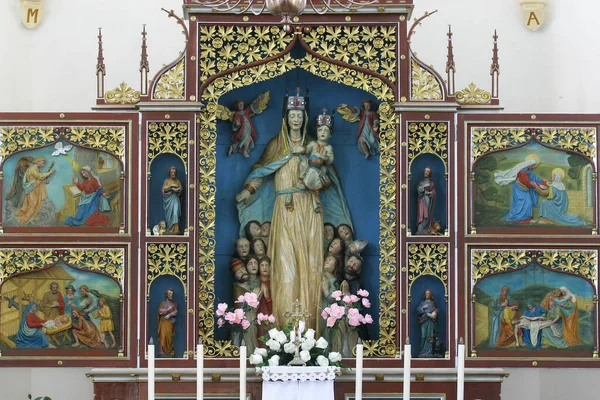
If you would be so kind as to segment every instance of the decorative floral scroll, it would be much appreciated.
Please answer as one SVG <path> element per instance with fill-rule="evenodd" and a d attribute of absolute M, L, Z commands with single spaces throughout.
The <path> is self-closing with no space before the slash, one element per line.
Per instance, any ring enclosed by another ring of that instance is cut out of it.
<path fill-rule="evenodd" d="M 536 129 L 528 127 L 474 127 L 470 129 L 471 147 L 471 163 L 488 153 L 493 151 L 509 149 L 517 147 L 533 139 L 547 146 L 580 153 L 590 158 L 594 158 L 596 154 L 597 139 L 596 128 L 592 127 L 559 127 Z"/>
<path fill-rule="evenodd" d="M 443 162 L 447 171 L 448 157 L 448 124 L 444 122 L 408 122 L 408 149 L 409 169 L 413 161 L 421 154 L 436 154 Z"/>
<path fill-rule="evenodd" d="M 60 136 L 59 129 L 54 127 L 19 126 L 5 126 L 0 128 L 0 161 L 8 157 L 18 151 L 40 147 L 56 142 Z"/>
<path fill-rule="evenodd" d="M 171 68 L 163 73 L 156 84 L 153 94 L 153 99 L 175 100 L 180 99 L 185 99 L 185 59 L 183 58 Z"/>
<path fill-rule="evenodd" d="M 0 283 L 4 282 L 7 279 L 16 274 L 27 272 L 46 267 L 46 266 L 56 264 L 59 259 L 59 254 L 55 251 L 48 249 L 0 249 Z"/>
<path fill-rule="evenodd" d="M 457 103 L 462 104 L 488 104 L 491 100 L 491 94 L 485 90 L 478 88 L 472 81 L 468 86 L 468 87 L 462 90 L 455 93 Z"/>
<path fill-rule="evenodd" d="M 167 121 L 151 121 L 148 125 L 148 171 L 154 159 L 161 154 L 174 154 L 181 159 L 187 172 L 188 144 L 188 133 L 189 127 L 187 122 Z"/>
<path fill-rule="evenodd" d="M 283 52 L 293 39 L 292 35 L 286 34 L 279 26 L 226 26 L 200 25 L 199 30 L 199 67 L 200 75 L 199 80 L 201 85 L 210 77 L 215 74 L 236 67 L 275 56 Z"/>
<path fill-rule="evenodd" d="M 593 282 L 597 279 L 598 254 L 597 250 L 541 250 L 541 256 L 537 257 L 538 262 L 543 266 L 557 271 L 573 273 L 581 276 Z"/>
<path fill-rule="evenodd" d="M 188 251 L 187 244 L 167 244 L 161 243 L 157 244 L 153 243 L 147 246 L 147 277 L 148 293 L 150 293 L 150 288 L 154 280 L 160 276 L 167 275 L 173 276 L 180 280 L 184 289 L 184 294 L 187 295 L 187 280 L 188 262 L 187 255 Z"/>
<path fill-rule="evenodd" d="M 396 57 L 397 37 L 396 26 L 319 26 L 307 33 L 303 38 L 310 48 L 321 56 L 353 65 L 369 70 L 386 78 L 392 82 L 396 82 Z"/>
<path fill-rule="evenodd" d="M 441 84 L 433 73 L 426 68 L 425 66 L 418 62 L 413 58 L 411 58 L 411 100 L 416 101 L 428 101 L 443 100 L 443 92 L 441 86 Z"/>
<path fill-rule="evenodd" d="M 64 258 L 65 262 L 80 269 L 98 272 L 108 275 L 120 283 L 123 290 L 124 288 L 124 278 L 125 254 L 123 249 L 70 249 Z"/>
<path fill-rule="evenodd" d="M 446 244 L 426 243 L 411 244 L 408 249 L 408 268 L 409 294 L 413 283 L 419 278 L 426 275 L 431 275 L 437 277 L 443 283 L 447 294 L 448 274 L 448 247 Z"/>
<path fill-rule="evenodd" d="M 517 269 L 531 263 L 532 259 L 527 250 L 520 249 L 518 250 L 471 250 L 471 280 L 473 286 L 479 280 L 488 275 L 500 272 Z"/>
<path fill-rule="evenodd" d="M 99 126 L 77 127 L 72 126 L 65 129 L 64 133 L 67 140 L 75 144 L 96 149 L 105 152 L 112 154 L 119 159 L 124 161 L 125 151 L 126 129 L 122 126 Z"/>
<path fill-rule="evenodd" d="M 107 103 L 128 104 L 134 104 L 140 102 L 140 92 L 135 90 L 128 86 L 126 82 L 122 82 L 119 86 L 111 91 L 107 91 L 105 94 L 105 100 Z"/>

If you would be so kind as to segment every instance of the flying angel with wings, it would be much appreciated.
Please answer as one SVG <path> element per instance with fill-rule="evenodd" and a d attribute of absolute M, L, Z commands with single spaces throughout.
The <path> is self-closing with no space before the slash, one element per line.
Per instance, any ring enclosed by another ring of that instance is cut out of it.
<path fill-rule="evenodd" d="M 359 122 L 359 127 L 356 136 L 359 152 L 364 153 L 366 159 L 373 155 L 379 154 L 379 118 L 375 106 L 371 100 L 363 100 L 361 110 L 355 107 L 344 104 L 339 105 L 337 110 L 344 120 L 352 123 Z"/>
<path fill-rule="evenodd" d="M 251 119 L 252 116 L 260 114 L 265 110 L 270 99 L 270 92 L 267 91 L 259 95 L 248 107 L 246 102 L 242 100 L 237 100 L 234 104 L 231 110 L 221 105 L 218 105 L 217 114 L 217 118 L 224 120 L 228 120 L 232 122 L 232 126 L 233 134 L 231 138 L 231 144 L 228 151 L 228 156 L 234 153 L 242 153 L 244 157 L 249 158 L 249 152 L 253 149 L 256 138 L 256 131 Z"/>

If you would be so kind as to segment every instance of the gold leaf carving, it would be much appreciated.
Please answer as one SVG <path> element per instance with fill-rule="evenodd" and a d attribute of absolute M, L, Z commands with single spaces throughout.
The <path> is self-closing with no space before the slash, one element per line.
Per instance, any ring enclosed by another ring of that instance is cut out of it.
<path fill-rule="evenodd" d="M 65 136 L 67 140 L 75 144 L 100 150 L 112 154 L 120 160 L 124 161 L 125 151 L 126 129 L 121 126 L 89 126 L 87 127 L 75 126 L 65 128 Z"/>
<path fill-rule="evenodd" d="M 428 101 L 443 100 L 443 93 L 441 88 L 441 84 L 433 73 L 426 68 L 425 66 L 418 62 L 413 58 L 411 58 L 411 100 L 422 101 Z"/>
<path fill-rule="evenodd" d="M 154 280 L 160 276 L 169 275 L 176 277 L 181 282 L 184 289 L 184 294 L 187 294 L 187 280 L 188 262 L 187 257 L 188 251 L 187 244 L 182 243 L 178 244 L 152 243 L 147 246 L 147 293 L 150 293 L 150 288 Z"/>
<path fill-rule="evenodd" d="M 161 75 L 154 89 L 153 96 L 154 99 L 174 100 L 179 99 L 185 99 L 185 60 L 183 57 L 178 63 Z"/>
<path fill-rule="evenodd" d="M 8 157 L 18 151 L 40 147 L 57 141 L 59 137 L 59 131 L 57 127 L 16 126 L 0 127 L 0 160 Z"/>
<path fill-rule="evenodd" d="M 412 285 L 418 278 L 427 275 L 435 276 L 443 283 L 447 295 L 448 289 L 447 285 L 448 281 L 448 244 L 432 244 L 420 243 L 418 244 L 411 244 L 408 248 L 408 269 L 409 293 L 410 293 Z"/>
<path fill-rule="evenodd" d="M 107 103 L 130 104 L 134 104 L 140 102 L 140 92 L 135 90 L 126 84 L 128 83 L 122 82 L 119 86 L 111 91 L 107 91 L 105 94 L 105 100 Z"/>
<path fill-rule="evenodd" d="M 468 87 L 455 93 L 456 101 L 460 104 L 488 104 L 491 100 L 491 94 L 484 90 L 479 88 L 472 82 L 468 86 Z"/>
<path fill-rule="evenodd" d="M 409 170 L 412 163 L 420 154 L 432 154 L 436 155 L 443 161 L 445 169 L 447 172 L 448 156 L 448 124 L 445 122 L 408 122 L 408 148 Z"/>
<path fill-rule="evenodd" d="M 161 154 L 173 154 L 181 159 L 187 172 L 188 144 L 188 133 L 189 127 L 187 122 L 181 121 L 149 121 L 148 126 L 148 171 L 154 159 Z"/>

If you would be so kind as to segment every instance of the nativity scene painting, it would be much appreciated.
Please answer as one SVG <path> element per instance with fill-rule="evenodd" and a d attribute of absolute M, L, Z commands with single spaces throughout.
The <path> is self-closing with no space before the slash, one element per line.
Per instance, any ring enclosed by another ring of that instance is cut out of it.
<path fill-rule="evenodd" d="M 2 163 L 3 181 L 3 227 L 36 228 L 62 227 L 83 228 L 119 227 L 121 222 L 121 164 L 115 157 L 107 153 L 76 146 L 60 140 L 52 146 L 14 154 Z"/>
<path fill-rule="evenodd" d="M 475 305 L 475 347 L 478 351 L 489 350 L 498 351 L 502 350 L 535 351 L 545 350 L 564 351 L 593 351 L 596 333 L 594 321 L 595 307 L 594 297 L 596 293 L 588 281 L 579 276 L 558 272 L 533 263 L 522 269 L 489 276 L 481 280 L 474 289 Z"/>
<path fill-rule="evenodd" d="M 592 178 L 594 173 L 592 164 L 582 155 L 546 147 L 534 141 L 522 147 L 488 154 L 479 159 L 475 165 L 475 191 L 474 195 L 475 211 L 475 227 L 528 227 L 559 228 L 591 228 L 593 225 L 595 201 L 595 185 Z"/>
<path fill-rule="evenodd" d="M 121 346 L 120 323 L 121 306 L 119 285 L 109 277 L 99 274 L 82 271 L 61 262 L 49 268 L 12 277 L 3 283 L 0 293 L 2 300 L 0 304 L 0 349 L 7 350 L 36 349 L 40 350 L 53 349 L 86 350 L 114 350 L 115 355 Z"/>

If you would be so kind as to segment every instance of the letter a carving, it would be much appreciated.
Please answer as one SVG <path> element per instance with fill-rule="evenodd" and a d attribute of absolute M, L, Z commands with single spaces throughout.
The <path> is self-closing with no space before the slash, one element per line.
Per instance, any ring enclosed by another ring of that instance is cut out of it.
<path fill-rule="evenodd" d="M 523 21 L 525 25 L 529 30 L 534 31 L 538 29 L 544 24 L 545 20 L 545 15 L 544 11 L 547 0 L 520 0 L 521 5 L 523 10 Z"/>
<path fill-rule="evenodd" d="M 22 22 L 27 28 L 32 29 L 37 27 L 41 21 L 43 16 L 43 5 L 42 0 L 21 0 L 21 18 Z"/>
<path fill-rule="evenodd" d="M 527 24 L 529 26 L 534 20 L 537 25 L 541 25 L 541 24 L 538 19 L 535 12 L 531 11 L 529 17 Z"/>

